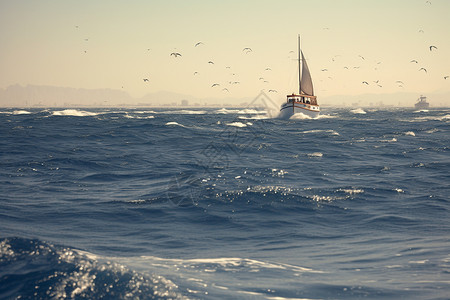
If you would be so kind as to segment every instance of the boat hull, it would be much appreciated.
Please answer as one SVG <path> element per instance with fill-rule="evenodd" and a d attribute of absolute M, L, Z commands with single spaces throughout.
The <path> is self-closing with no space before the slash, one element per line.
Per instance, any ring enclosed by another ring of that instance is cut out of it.
<path fill-rule="evenodd" d="M 284 119 L 288 119 L 294 115 L 296 114 L 300 114 L 300 113 L 307 116 L 311 118 L 317 118 L 320 114 L 320 109 L 318 105 L 313 105 L 296 102 L 287 102 L 289 103 L 284 103 L 281 107 L 279 117 Z"/>

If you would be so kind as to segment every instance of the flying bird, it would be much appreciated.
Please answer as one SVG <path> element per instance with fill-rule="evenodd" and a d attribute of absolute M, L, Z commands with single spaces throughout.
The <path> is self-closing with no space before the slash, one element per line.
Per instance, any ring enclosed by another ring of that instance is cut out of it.
<path fill-rule="evenodd" d="M 264 70 L 269 71 L 271 70 L 271 68 L 267 68 Z"/>
<path fill-rule="evenodd" d="M 424 70 L 427 74 L 427 70 L 425 68 L 421 68 L 420 70 L 419 68 L 419 71 Z"/>
<path fill-rule="evenodd" d="M 210 87 L 220 86 L 220 84 L 216 83 L 215 83 Z"/>
<path fill-rule="evenodd" d="M 199 42 L 195 44 L 195 48 L 196 47 L 200 45 L 205 44 L 203 42 Z"/>
<path fill-rule="evenodd" d="M 359 55 L 357 56 L 361 57 L 364 61 L 365 59 L 363 56 Z"/>
<path fill-rule="evenodd" d="M 329 71 L 326 69 L 321 69 L 321 71 Z"/>
<path fill-rule="evenodd" d="M 194 72 L 194 75 L 197 75 L 198 73 L 199 72 Z"/>
<path fill-rule="evenodd" d="M 149 82 L 149 79 L 145 78 L 142 80 L 145 82 Z"/>
<path fill-rule="evenodd" d="M 224 91 L 228 92 L 230 91 L 226 88 L 223 88 L 222 91 Z"/>
<path fill-rule="evenodd" d="M 417 60 L 411 60 L 411 62 L 415 63 L 419 63 L 418 62 Z"/>
<path fill-rule="evenodd" d="M 431 52 L 433 48 L 437 49 L 437 47 L 432 45 L 429 47 L 429 48 Z"/>
<path fill-rule="evenodd" d="M 183 56 L 181 54 L 177 52 L 174 52 L 169 55 L 171 56 L 178 57 L 179 56 Z"/>
<path fill-rule="evenodd" d="M 401 84 L 405 84 L 401 81 L 400 80 L 396 81 L 396 83 Z"/>
<path fill-rule="evenodd" d="M 368 85 L 369 85 L 369 83 L 365 81 L 364 81 L 361 83 Z"/>
<path fill-rule="evenodd" d="M 449 78 L 449 76 L 444 76 L 444 80 L 445 79 Z"/>
<path fill-rule="evenodd" d="M 248 47 L 245 48 L 241 51 L 246 51 L 246 53 L 252 52 L 252 49 Z"/>
<path fill-rule="evenodd" d="M 212 61 L 208 61 L 208 64 L 214 64 L 214 62 Z"/>
<path fill-rule="evenodd" d="M 277 93 L 277 90 L 270 89 L 269 91 L 268 89 L 268 92 L 272 92 Z"/>

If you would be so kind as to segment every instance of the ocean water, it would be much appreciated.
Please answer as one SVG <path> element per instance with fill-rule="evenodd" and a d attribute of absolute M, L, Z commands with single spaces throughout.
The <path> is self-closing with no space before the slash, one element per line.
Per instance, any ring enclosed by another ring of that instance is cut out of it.
<path fill-rule="evenodd" d="M 300 117 L 289 120 L 276 119 L 263 109 L 221 108 L 193 109 L 0 109 L 0 299 L 9 299 L 362 299 L 450 299 L 450 110 L 437 108 L 424 111 L 409 109 L 338 109 L 325 107 L 319 119 Z"/>

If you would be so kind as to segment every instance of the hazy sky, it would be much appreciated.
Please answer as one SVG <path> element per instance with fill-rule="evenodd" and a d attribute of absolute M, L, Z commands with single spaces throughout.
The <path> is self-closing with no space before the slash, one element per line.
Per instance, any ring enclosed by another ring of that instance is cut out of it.
<path fill-rule="evenodd" d="M 170 91 L 201 97 L 253 97 L 260 89 L 274 89 L 283 96 L 296 90 L 297 33 L 302 36 L 302 48 L 310 67 L 316 93 L 320 97 L 369 93 L 415 92 L 424 94 L 450 91 L 450 79 L 443 78 L 450 75 L 450 0 L 353 0 L 203 1 L 138 0 L 132 1 L 92 1 L 0 0 L 0 89 L 15 84 L 47 85 L 80 88 L 108 88 L 122 90 L 136 97 L 159 91 Z M 180 52 L 182 57 L 171 56 L 171 52 Z M 253 52 L 242 51 L 249 46 Z M 431 44 L 438 48 L 430 51 Z M 221 86 L 211 87 L 215 82 Z"/>

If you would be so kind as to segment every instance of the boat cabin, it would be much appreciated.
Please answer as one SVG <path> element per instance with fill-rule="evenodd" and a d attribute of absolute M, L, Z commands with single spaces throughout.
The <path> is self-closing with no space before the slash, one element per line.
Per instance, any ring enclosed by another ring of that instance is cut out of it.
<path fill-rule="evenodd" d="M 317 105 L 317 97 L 315 96 L 308 95 L 302 94 L 298 95 L 293 93 L 294 94 L 288 95 L 287 96 L 287 102 L 289 103 L 293 102 L 306 104 Z"/>

